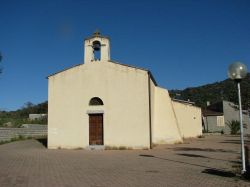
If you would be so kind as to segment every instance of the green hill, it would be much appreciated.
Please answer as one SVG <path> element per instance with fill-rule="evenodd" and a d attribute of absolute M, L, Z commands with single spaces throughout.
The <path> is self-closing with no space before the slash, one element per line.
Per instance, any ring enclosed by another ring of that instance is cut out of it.
<path fill-rule="evenodd" d="M 47 124 L 47 120 L 46 118 L 39 120 L 34 120 L 32 121 L 28 120 L 29 114 L 42 114 L 40 113 L 47 114 L 48 112 L 48 103 L 47 101 L 36 105 L 35 105 L 30 102 L 25 103 L 23 107 L 22 108 L 15 111 L 8 111 L 10 112 L 4 111 L 0 111 L 0 127 L 3 126 L 10 126 L 14 127 L 18 127 L 23 124 L 28 123 L 43 124 Z"/>
<path fill-rule="evenodd" d="M 214 103 L 222 100 L 222 99 L 233 102 L 237 104 L 238 102 L 237 88 L 235 82 L 229 79 L 223 81 L 205 85 L 197 87 L 193 87 L 187 88 L 183 90 L 170 90 L 169 92 L 171 97 L 176 99 L 189 100 L 195 102 L 197 106 L 204 107 L 206 106 L 206 102 Z M 29 102 L 26 103 L 22 108 L 15 111 L 9 111 L 11 112 L 4 111 L 0 111 L 0 127 L 7 123 L 11 122 L 12 126 L 19 126 L 25 123 L 41 123 L 43 124 L 48 122 L 46 121 L 34 121 L 32 122 L 28 120 L 29 113 L 30 114 L 48 113 L 48 101 L 35 105 Z M 248 73 L 247 77 L 241 82 L 242 104 L 244 109 L 250 109 L 250 73 Z"/>
<path fill-rule="evenodd" d="M 197 87 L 193 87 L 187 88 L 183 90 L 170 90 L 169 92 L 171 97 L 173 98 L 185 100 L 189 100 L 195 102 L 197 106 L 204 107 L 206 106 L 206 102 L 209 101 L 210 103 L 214 103 L 223 100 L 221 99 L 233 102 L 236 104 L 238 103 L 238 99 L 237 86 L 234 81 L 230 80 L 231 79 L 227 79 L 223 81 L 205 85 Z M 244 109 L 250 109 L 250 74 L 249 72 L 246 78 L 242 80 L 241 85 L 241 87 L 242 105 Z"/>

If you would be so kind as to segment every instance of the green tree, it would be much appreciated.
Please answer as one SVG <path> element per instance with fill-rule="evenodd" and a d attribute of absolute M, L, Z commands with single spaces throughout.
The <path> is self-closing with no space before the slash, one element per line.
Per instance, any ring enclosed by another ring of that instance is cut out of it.
<path fill-rule="evenodd" d="M 209 84 L 197 87 L 189 88 L 187 88 L 183 90 L 170 90 L 170 96 L 174 98 L 180 99 L 193 101 L 194 102 L 199 106 L 205 108 L 207 101 L 208 101 L 212 104 L 218 102 L 222 100 L 226 100 L 234 103 L 238 106 L 238 99 L 237 86 L 233 80 L 227 79 L 225 80 L 220 82 L 216 82 L 212 84 Z M 241 87 L 242 105 L 244 110 L 250 109 L 250 73 L 248 73 L 247 77 L 241 81 Z M 178 94 L 178 98 L 177 97 Z"/>
<path fill-rule="evenodd" d="M 29 101 L 25 103 L 24 104 L 23 108 L 30 108 L 34 106 L 35 105 L 31 102 Z"/>

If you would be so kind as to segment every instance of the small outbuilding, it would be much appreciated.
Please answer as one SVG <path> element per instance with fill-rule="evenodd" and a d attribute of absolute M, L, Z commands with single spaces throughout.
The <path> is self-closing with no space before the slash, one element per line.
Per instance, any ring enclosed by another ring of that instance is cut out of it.
<path fill-rule="evenodd" d="M 152 144 L 161 144 L 182 142 L 184 137 L 196 137 L 202 134 L 202 130 L 201 109 L 188 102 L 178 101 L 173 101 L 170 97 L 167 89 L 159 87 L 150 71 L 145 69 L 131 66 L 112 61 L 110 57 L 110 41 L 108 37 L 102 36 L 97 32 L 84 41 L 84 63 L 48 76 L 48 148 L 66 148 L 70 149 L 81 148 L 117 148 L 122 147 L 136 149 L 152 148 Z"/>
<path fill-rule="evenodd" d="M 222 132 L 226 134 L 230 134 L 230 129 L 228 125 L 232 120 L 240 121 L 239 120 L 239 106 L 231 102 L 223 100 L 224 101 L 217 102 L 210 105 L 205 109 L 204 108 L 202 112 L 203 114 L 203 119 L 204 131 L 213 133 Z M 249 113 L 247 110 L 243 110 L 243 115 L 242 113 L 243 120 L 244 134 L 250 134 L 250 126 Z"/>

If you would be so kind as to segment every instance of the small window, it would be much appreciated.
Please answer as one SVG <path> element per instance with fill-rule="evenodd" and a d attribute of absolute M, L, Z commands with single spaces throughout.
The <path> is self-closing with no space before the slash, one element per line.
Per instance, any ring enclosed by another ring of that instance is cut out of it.
<path fill-rule="evenodd" d="M 94 97 L 90 100 L 89 104 L 90 106 L 103 105 L 103 101 L 99 98 L 98 97 Z"/>
<path fill-rule="evenodd" d="M 225 126 L 224 117 L 225 116 L 217 116 L 217 126 L 224 127 Z"/>

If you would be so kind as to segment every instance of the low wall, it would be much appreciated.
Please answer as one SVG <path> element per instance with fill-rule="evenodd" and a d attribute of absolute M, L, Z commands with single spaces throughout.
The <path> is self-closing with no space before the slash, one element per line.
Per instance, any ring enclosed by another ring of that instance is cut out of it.
<path fill-rule="evenodd" d="M 47 125 L 25 124 L 25 126 L 21 128 L 0 128 L 0 142 L 5 141 L 10 141 L 11 139 L 21 137 L 19 136 L 26 137 L 33 137 L 31 138 L 42 137 L 47 136 Z"/>

